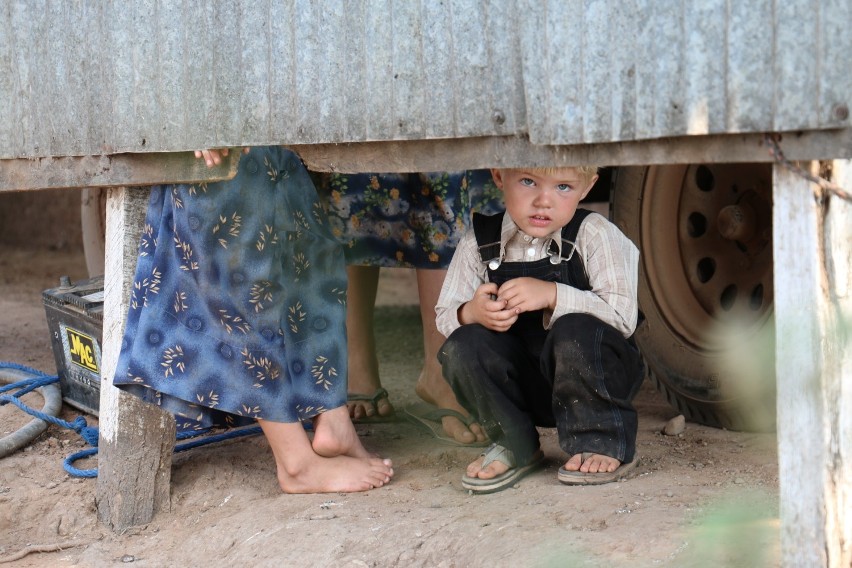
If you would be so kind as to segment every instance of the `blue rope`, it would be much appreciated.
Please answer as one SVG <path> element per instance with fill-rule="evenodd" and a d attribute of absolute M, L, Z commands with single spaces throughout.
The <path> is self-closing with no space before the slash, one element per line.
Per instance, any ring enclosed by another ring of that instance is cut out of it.
<path fill-rule="evenodd" d="M 49 375 L 39 370 L 16 363 L 10 362 L 0 362 L 0 368 L 6 368 L 19 370 L 29 374 L 41 377 L 48 377 Z M 0 388 L 0 392 L 6 389 Z"/>
<path fill-rule="evenodd" d="M 0 388 L 0 393 L 18 389 L 13 395 L 0 395 L 0 405 L 11 403 L 27 413 L 46 422 L 72 430 L 79 434 L 92 448 L 71 454 L 63 462 L 63 469 L 72 476 L 90 478 L 97 477 L 97 469 L 80 470 L 72 465 L 76 461 L 97 454 L 99 432 L 98 428 L 89 426 L 83 416 L 79 416 L 71 423 L 32 408 L 20 401 L 19 397 L 37 388 L 57 382 L 59 378 L 55 375 L 51 376 L 37 370 L 13 363 L 0 362 L 0 369 L 6 368 L 15 369 L 34 376 L 36 378 L 25 379 Z M 208 436 L 202 439 L 175 445 L 175 453 L 234 438 L 259 434 L 263 431 L 258 425 Z M 175 440 L 180 440 L 198 437 L 210 431 L 202 430 L 178 432 Z"/>
<path fill-rule="evenodd" d="M 34 409 L 21 402 L 17 397 L 19 393 L 13 395 L 0 395 L 0 402 L 13 404 L 25 412 L 48 423 L 63 427 L 75 431 L 89 444 L 96 447 L 98 443 L 98 429 L 93 427 L 89 427 L 84 417 L 78 416 L 73 423 L 69 422 Z"/>
<path fill-rule="evenodd" d="M 176 453 L 189 450 L 204 445 L 239 437 L 254 435 L 263 432 L 259 426 L 254 426 L 243 429 L 236 430 L 208 436 L 202 439 L 176 445 L 174 451 Z M 92 478 L 97 477 L 97 468 L 87 470 L 75 468 L 72 464 L 77 461 L 91 456 L 97 454 L 98 448 L 90 448 L 73 454 L 64 459 L 63 466 L 66 472 L 76 477 L 83 477 Z M 208 431 L 195 431 L 193 432 L 182 432 L 177 434 L 176 438 L 177 440 L 200 436 Z"/>

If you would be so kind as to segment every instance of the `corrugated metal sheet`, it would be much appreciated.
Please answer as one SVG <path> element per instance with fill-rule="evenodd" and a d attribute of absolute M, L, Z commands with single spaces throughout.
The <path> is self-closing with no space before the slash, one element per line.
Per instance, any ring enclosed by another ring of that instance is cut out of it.
<path fill-rule="evenodd" d="M 847 127 L 852 84 L 847 55 L 852 52 L 852 2 L 845 0 L 379 0 L 216 2 L 201 0 L 168 1 L 20 0 L 0 4 L 0 158 L 178 151 L 202 147 L 281 143 L 295 144 L 469 137 L 512 134 L 527 135 L 536 144 L 574 144 L 647 139 L 690 134 L 777 131 Z"/>
<path fill-rule="evenodd" d="M 531 141 L 543 144 L 570 144 L 656 138 L 680 135 L 800 130 L 847 126 L 852 80 L 845 69 L 852 49 L 852 3 L 848 0 L 693 0 L 589 0 L 574 2 L 524 0 L 523 13 L 533 16 L 522 21 L 521 44 L 524 50 L 524 81 Z"/>

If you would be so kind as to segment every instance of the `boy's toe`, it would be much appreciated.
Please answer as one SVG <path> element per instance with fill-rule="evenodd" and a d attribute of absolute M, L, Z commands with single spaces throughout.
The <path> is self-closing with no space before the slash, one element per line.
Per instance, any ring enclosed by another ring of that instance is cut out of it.
<path fill-rule="evenodd" d="M 481 456 L 475 460 L 467 466 L 466 471 L 467 476 L 475 478 L 479 476 L 479 474 L 482 470 L 482 463 L 484 458 L 485 457 Z"/>
<path fill-rule="evenodd" d="M 568 471 L 580 471 L 580 469 L 583 464 L 582 454 L 575 454 L 564 464 L 564 469 Z"/>

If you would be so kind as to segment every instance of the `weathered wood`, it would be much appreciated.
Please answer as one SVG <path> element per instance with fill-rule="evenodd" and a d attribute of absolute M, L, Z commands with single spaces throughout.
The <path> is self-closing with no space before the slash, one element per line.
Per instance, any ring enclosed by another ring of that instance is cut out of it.
<path fill-rule="evenodd" d="M 732 134 L 709 136 L 688 136 L 647 141 L 569 146 L 542 146 L 533 144 L 523 137 L 487 137 L 445 140 L 427 140 L 342 144 L 290 145 L 314 171 L 364 172 L 458 171 L 466 169 L 588 163 L 613 166 L 676 163 L 770 162 L 772 158 L 761 134 Z M 190 153 L 131 154 L 31 160 L 0 160 L 0 191 L 78 187 L 145 186 L 163 183 L 203 183 L 232 178 L 236 174 L 239 152 L 232 152 L 222 165 L 209 169 Z M 816 131 L 784 136 L 780 143 L 789 159 L 804 160 L 852 158 L 852 128 L 827 131 Z"/>
<path fill-rule="evenodd" d="M 298 153 L 309 168 L 316 171 L 353 172 L 390 172 L 453 171 L 494 167 L 517 167 L 592 164 L 611 166 L 693 163 L 769 162 L 773 160 L 762 134 L 732 134 L 709 136 L 688 136 L 645 141 L 571 146 L 544 146 L 532 144 L 524 137 L 485 137 L 450 140 L 428 140 L 343 144 L 289 145 L 291 149 Z M 852 158 L 852 129 L 808 132 L 783 136 L 780 145 L 789 159 L 804 160 Z"/>
<path fill-rule="evenodd" d="M 107 201 L 106 265 L 102 368 L 100 410 L 99 469 L 97 487 L 97 507 L 99 519 L 118 533 L 130 527 L 150 522 L 155 512 L 168 509 L 170 474 L 176 429 L 174 418 L 168 413 L 114 387 L 113 378 L 119 354 L 137 256 L 137 247 L 143 227 L 149 191 L 141 188 L 116 188 L 109 191 Z"/>
<path fill-rule="evenodd" d="M 849 340 L 852 328 L 852 203 L 833 197 L 796 174 L 777 166 L 774 171 L 774 259 L 778 412 L 778 432 L 782 558 L 785 566 L 848 568 L 852 563 L 852 471 L 852 351 Z M 849 188 L 852 184 L 852 161 L 834 161 L 833 172 L 838 184 Z"/>
<path fill-rule="evenodd" d="M 195 183 L 210 182 L 233 178 L 236 174 L 239 152 L 231 152 L 220 165 L 208 168 L 202 160 L 195 158 L 192 152 L 174 153 L 149 153 L 30 159 L 0 160 L 0 191 L 77 188 L 82 187 L 148 186 L 166 183 Z"/>

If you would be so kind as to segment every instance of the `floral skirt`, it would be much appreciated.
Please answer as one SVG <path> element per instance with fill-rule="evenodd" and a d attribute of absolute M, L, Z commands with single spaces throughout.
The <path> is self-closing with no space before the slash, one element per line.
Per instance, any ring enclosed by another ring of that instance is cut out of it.
<path fill-rule="evenodd" d="M 179 428 L 204 428 L 217 424 L 236 425 L 258 418 L 279 422 L 304 421 L 346 402 L 347 357 L 345 327 L 346 273 L 342 246 L 333 236 L 312 181 L 297 155 L 278 147 L 255 148 L 242 157 L 234 180 L 207 184 L 158 186 L 152 189 L 134 280 L 122 348 L 114 381 L 117 386 L 161 407 L 178 417 Z"/>
<path fill-rule="evenodd" d="M 502 194 L 493 182 L 489 170 L 470 170 L 459 172 L 443 172 L 400 174 L 326 174 L 319 176 L 318 188 L 327 204 L 332 233 L 343 243 L 348 264 L 380 266 L 447 269 L 458 241 L 470 224 L 471 213 L 476 211 L 491 215 L 503 209 Z"/>

